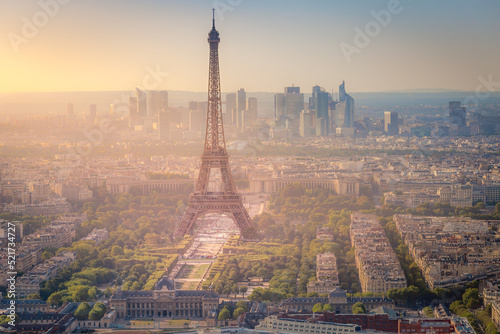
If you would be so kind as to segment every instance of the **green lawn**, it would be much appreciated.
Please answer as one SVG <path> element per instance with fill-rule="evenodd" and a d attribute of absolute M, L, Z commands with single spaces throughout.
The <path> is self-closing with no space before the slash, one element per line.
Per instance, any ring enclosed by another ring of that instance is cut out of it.
<path fill-rule="evenodd" d="M 177 281 L 176 283 L 177 289 L 182 290 L 195 290 L 197 287 L 199 283 L 200 282 L 181 282 Z"/>
<path fill-rule="evenodd" d="M 204 276 L 203 275 L 207 268 L 208 268 L 209 264 L 186 264 L 182 269 L 177 276 L 178 279 L 200 279 Z"/>

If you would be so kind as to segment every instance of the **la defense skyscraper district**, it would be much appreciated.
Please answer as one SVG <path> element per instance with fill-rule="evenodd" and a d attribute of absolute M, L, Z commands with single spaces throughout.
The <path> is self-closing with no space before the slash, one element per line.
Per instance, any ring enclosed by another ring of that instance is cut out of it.
<path fill-rule="evenodd" d="M 193 225 L 197 218 L 207 213 L 215 213 L 226 214 L 232 217 L 243 236 L 248 235 L 253 226 L 249 215 L 243 205 L 241 196 L 236 191 L 228 161 L 229 157 L 226 150 L 222 114 L 218 49 L 220 40 L 218 32 L 215 28 L 215 18 L 213 15 L 213 26 L 208 36 L 208 41 L 210 48 L 209 77 L 207 119 L 204 151 L 201 157 L 202 162 L 194 194 L 190 194 L 188 207 L 173 236 L 180 237 L 191 231 Z M 209 191 L 208 186 L 212 168 L 220 170 L 223 191 Z"/>

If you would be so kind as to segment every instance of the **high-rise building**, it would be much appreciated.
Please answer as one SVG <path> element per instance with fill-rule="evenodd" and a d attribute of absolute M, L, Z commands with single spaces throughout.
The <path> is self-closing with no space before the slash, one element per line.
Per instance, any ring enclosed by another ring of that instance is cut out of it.
<path fill-rule="evenodd" d="M 311 134 L 311 114 L 308 112 L 304 112 L 303 110 L 300 115 L 300 123 L 299 132 L 301 137 L 309 137 Z"/>
<path fill-rule="evenodd" d="M 314 86 L 312 90 L 312 97 L 310 98 L 309 111 L 315 111 L 316 118 L 323 118 L 328 119 L 328 110 L 330 97 L 329 93 L 325 92 L 324 89 L 319 86 Z"/>
<path fill-rule="evenodd" d="M 159 113 L 167 110 L 168 106 L 168 91 L 147 91 L 148 100 L 147 103 L 147 116 L 150 117 L 156 118 Z"/>
<path fill-rule="evenodd" d="M 236 123 L 236 119 L 232 117 L 234 116 L 232 115 L 236 115 L 236 93 L 228 93 L 230 94 L 226 94 L 226 119 L 228 119 L 229 124 L 233 125 L 233 127 Z"/>
<path fill-rule="evenodd" d="M 324 89 L 316 85 L 312 90 L 312 96 L 309 102 L 309 111 L 314 112 L 316 119 L 316 135 L 320 136 L 324 136 L 329 134 L 329 126 L 328 128 L 329 120 L 329 103 L 331 99 L 330 94 L 324 91 Z"/>
<path fill-rule="evenodd" d="M 201 110 L 189 110 L 189 130 L 192 131 L 202 131 L 205 124 L 204 117 L 204 112 Z"/>
<path fill-rule="evenodd" d="M 393 111 L 385 111 L 384 114 L 384 128 L 385 132 L 389 135 L 395 135 L 399 134 L 398 113 Z"/>
<path fill-rule="evenodd" d="M 339 101 L 335 101 L 331 100 L 329 104 L 329 108 L 328 112 L 329 116 L 329 121 L 327 125 L 329 130 L 329 133 L 335 133 L 336 125 L 336 106 L 338 102 Z"/>
<path fill-rule="evenodd" d="M 460 102 L 453 101 L 449 103 L 449 109 L 450 127 L 449 136 L 470 136 L 471 132 L 471 128 L 467 124 L 466 108 L 462 106 Z"/>
<path fill-rule="evenodd" d="M 350 95 L 346 93 L 345 88 L 345 83 L 343 82 L 339 87 L 339 102 L 336 106 L 336 119 L 335 121 L 337 134 L 342 135 L 354 135 L 354 130 L 353 128 L 354 124 L 354 99 Z"/>
<path fill-rule="evenodd" d="M 285 94 L 283 93 L 276 93 L 274 97 L 275 120 L 279 120 L 283 117 L 281 116 L 285 116 Z"/>
<path fill-rule="evenodd" d="M 161 97 L 159 93 L 159 91 L 147 91 L 148 100 L 147 105 L 147 117 L 152 117 L 154 118 L 161 110 Z"/>
<path fill-rule="evenodd" d="M 300 114 L 304 108 L 304 95 L 300 91 L 300 87 L 284 87 L 284 93 L 279 93 L 275 94 L 274 100 L 275 108 L 275 114 L 276 120 L 291 119 L 299 120 Z"/>
<path fill-rule="evenodd" d="M 286 115 L 290 118 L 299 120 L 300 114 L 304 108 L 304 95 L 300 91 L 300 87 L 285 87 L 285 103 L 284 107 Z"/>
<path fill-rule="evenodd" d="M 254 126 L 257 124 L 257 98 L 253 97 L 249 97 L 248 100 L 246 118 L 244 118 L 244 122 L 243 126 L 245 127 Z"/>
<path fill-rule="evenodd" d="M 148 113 L 147 102 L 147 96 L 145 92 L 138 88 L 136 88 L 136 94 L 137 102 L 138 106 L 137 107 L 137 111 L 139 116 L 140 117 L 138 118 L 147 117 Z"/>
<path fill-rule="evenodd" d="M 336 106 L 336 128 L 349 128 L 353 126 L 354 114 L 354 100 L 349 96 L 345 101 L 339 102 Z"/>
<path fill-rule="evenodd" d="M 327 119 L 320 117 L 322 118 L 316 118 L 316 124 L 315 122 L 316 127 L 315 131 L 317 136 L 324 136 L 328 135 L 328 124 Z"/>
<path fill-rule="evenodd" d="M 242 119 L 243 113 L 246 109 L 246 93 L 243 88 L 237 91 L 237 106 L 236 123 L 236 127 L 241 128 L 242 126 Z"/>
<path fill-rule="evenodd" d="M 97 115 L 97 109 L 96 104 L 91 104 L 90 107 L 90 115 L 89 120 L 91 123 L 95 123 Z"/>
<path fill-rule="evenodd" d="M 133 130 L 136 128 L 134 127 L 138 124 L 139 114 L 138 116 L 137 105 L 137 98 L 135 97 L 129 97 L 129 128 Z"/>
<path fill-rule="evenodd" d="M 449 112 L 450 122 L 451 124 L 455 124 L 460 127 L 466 126 L 466 107 L 462 107 L 460 102 L 455 101 L 451 101 L 450 103 L 449 101 Z"/>
<path fill-rule="evenodd" d="M 199 108 L 198 109 L 199 105 L 199 102 L 197 101 L 190 101 L 188 104 L 188 110 L 198 110 Z"/>
<path fill-rule="evenodd" d="M 345 90 L 345 82 L 343 81 L 341 85 L 339 87 L 339 102 L 343 101 L 346 97 L 347 94 Z"/>
<path fill-rule="evenodd" d="M 202 102 L 194 101 L 190 101 L 188 105 L 188 110 L 199 110 L 204 112 L 202 113 L 206 113 L 208 104 L 207 101 Z"/>

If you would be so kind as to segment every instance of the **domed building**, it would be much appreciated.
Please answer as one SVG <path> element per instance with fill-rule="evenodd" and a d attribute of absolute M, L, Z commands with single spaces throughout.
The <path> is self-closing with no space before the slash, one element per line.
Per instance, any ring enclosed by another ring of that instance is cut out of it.
<path fill-rule="evenodd" d="M 111 297 L 109 302 L 112 309 L 115 309 L 118 318 L 143 318 L 164 317 L 168 318 L 181 317 L 196 317 L 209 318 L 214 316 L 219 304 L 219 295 L 213 291 L 199 290 L 176 290 L 174 281 L 164 275 L 156 284 L 154 290 L 128 291 L 117 290 Z"/>

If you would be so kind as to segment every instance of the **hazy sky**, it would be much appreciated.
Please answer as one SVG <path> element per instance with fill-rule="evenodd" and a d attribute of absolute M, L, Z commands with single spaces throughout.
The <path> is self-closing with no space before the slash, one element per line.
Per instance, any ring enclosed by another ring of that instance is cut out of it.
<path fill-rule="evenodd" d="M 207 35 L 211 27 L 212 7 L 217 7 L 216 24 L 220 37 L 221 86 L 223 91 L 237 90 L 277 92 L 294 83 L 308 93 L 316 83 L 329 91 L 337 89 L 343 79 L 349 92 L 437 88 L 473 90 L 480 84 L 478 77 L 492 75 L 493 81 L 500 82 L 500 1 L 424 0 L 401 0 L 398 6 L 387 0 L 323 0 L 177 0 L 0 0 L 0 92 L 33 91 L 70 91 L 129 90 L 144 83 L 155 89 L 206 91 L 208 75 L 208 50 Z M 357 27 L 362 32 L 369 28 L 369 44 L 355 41 Z M 381 24 L 376 22 L 373 12 L 390 12 L 391 17 Z M 159 85 L 149 73 L 156 68 L 167 74 L 158 75 Z M 43 3 L 47 3 L 49 15 L 41 8 Z M 350 52 L 350 63 L 343 53 Z M 29 29 L 34 23 L 37 30 Z"/>

